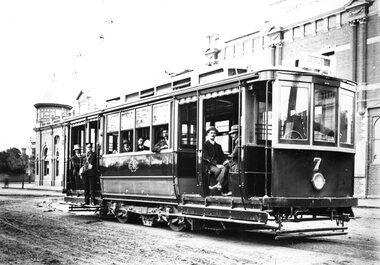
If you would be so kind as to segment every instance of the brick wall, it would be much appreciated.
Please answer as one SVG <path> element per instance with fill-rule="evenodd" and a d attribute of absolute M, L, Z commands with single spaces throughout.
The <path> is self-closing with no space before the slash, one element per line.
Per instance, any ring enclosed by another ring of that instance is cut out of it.
<path fill-rule="evenodd" d="M 380 165 L 372 165 L 369 169 L 368 175 L 373 177 L 369 177 L 368 180 L 368 196 L 371 197 L 379 197 L 380 195 L 380 176 L 378 176 L 378 174 L 380 171 Z"/>

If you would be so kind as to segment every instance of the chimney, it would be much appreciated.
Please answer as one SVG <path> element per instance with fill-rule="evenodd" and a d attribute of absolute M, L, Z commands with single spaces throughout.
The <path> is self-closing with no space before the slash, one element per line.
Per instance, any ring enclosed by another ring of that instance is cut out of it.
<path fill-rule="evenodd" d="M 206 37 L 208 40 L 208 47 L 205 52 L 206 60 L 206 64 L 209 65 L 217 64 L 219 62 L 218 59 L 218 55 L 220 52 L 221 51 L 219 47 L 219 34 L 214 34 Z"/>

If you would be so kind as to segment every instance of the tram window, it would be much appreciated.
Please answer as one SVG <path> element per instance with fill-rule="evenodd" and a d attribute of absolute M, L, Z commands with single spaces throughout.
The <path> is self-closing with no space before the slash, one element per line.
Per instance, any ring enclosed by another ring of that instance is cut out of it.
<path fill-rule="evenodd" d="M 209 99 L 205 101 L 205 129 L 209 128 L 210 126 L 214 126 L 218 129 L 219 133 L 215 140 L 222 145 L 223 151 L 227 152 L 230 148 L 230 137 L 228 136 L 228 132 L 231 126 L 237 123 L 238 119 L 238 94 L 233 94 Z"/>
<path fill-rule="evenodd" d="M 150 127 L 143 127 L 145 128 L 140 128 L 136 129 L 136 138 L 137 140 L 141 138 L 143 139 L 143 145 L 147 148 L 143 150 L 150 150 L 151 146 L 150 137 Z M 139 148 L 138 151 L 141 151 Z"/>
<path fill-rule="evenodd" d="M 120 121 L 120 117 L 119 113 L 115 113 L 107 116 L 107 124 L 106 145 L 106 154 L 115 153 L 119 152 L 118 151 L 118 144 Z"/>
<path fill-rule="evenodd" d="M 335 143 L 336 127 L 336 102 L 337 90 L 330 87 L 326 87 L 316 84 L 314 94 L 314 141 L 322 142 Z"/>
<path fill-rule="evenodd" d="M 256 129 L 257 139 L 258 141 L 262 141 L 266 140 L 266 131 L 268 131 L 268 140 L 272 140 L 272 103 L 268 101 L 268 108 L 266 108 L 266 103 L 264 102 L 259 101 L 258 104 L 258 122 L 256 125 Z M 266 109 L 268 109 L 268 115 L 266 115 Z M 268 118 L 268 123 L 266 120 L 267 116 Z M 266 129 L 266 124 L 268 125 L 267 130 Z"/>
<path fill-rule="evenodd" d="M 147 106 L 142 108 L 136 109 L 136 122 L 135 120 L 136 126 L 136 139 L 138 139 L 142 138 L 144 141 L 144 145 L 147 147 L 151 148 L 150 140 L 150 136 L 151 116 L 151 106 Z"/>
<path fill-rule="evenodd" d="M 289 140 L 308 140 L 308 107 L 309 101 L 308 88 L 304 87 L 287 87 L 285 86 L 280 88 L 280 128 L 279 132 L 280 134 L 280 139 Z"/>
<path fill-rule="evenodd" d="M 179 118 L 180 124 L 179 128 L 180 142 L 180 148 L 186 148 L 195 149 L 196 147 L 196 142 L 197 120 L 197 104 L 196 102 L 192 102 L 192 103 L 180 105 L 179 108 Z"/>
<path fill-rule="evenodd" d="M 133 130 L 124 130 L 126 131 L 121 131 L 121 153 L 126 152 L 132 152 L 133 150 Z"/>
<path fill-rule="evenodd" d="M 128 110 L 130 111 L 122 112 L 121 115 L 121 152 L 132 152 L 133 150 L 133 131 L 135 120 L 135 114 L 134 110 Z"/>
<path fill-rule="evenodd" d="M 152 126 L 153 140 L 153 144 L 154 144 L 158 143 L 162 138 L 163 136 L 161 131 L 166 130 L 168 133 L 169 127 L 171 110 L 170 112 L 170 102 L 165 102 L 167 103 L 157 104 L 153 106 L 153 117 L 152 122 L 153 122 Z M 171 138 L 170 133 L 167 137 Z M 169 147 L 170 149 L 170 145 L 169 143 Z M 167 142 L 170 143 L 170 141 Z"/>
<path fill-rule="evenodd" d="M 342 144 L 353 145 L 354 137 L 354 93 L 349 91 L 343 90 L 341 90 L 340 95 L 340 144 Z"/>
<path fill-rule="evenodd" d="M 229 130 L 231 126 L 229 120 L 225 120 L 221 121 L 215 122 L 215 126 L 219 133 L 218 134 L 216 137 L 216 142 L 218 142 L 222 147 L 222 151 L 223 149 L 226 153 L 229 149 L 229 140 L 230 138 L 228 134 Z"/>
<path fill-rule="evenodd" d="M 116 153 L 118 152 L 118 133 L 107 133 L 107 154 Z"/>

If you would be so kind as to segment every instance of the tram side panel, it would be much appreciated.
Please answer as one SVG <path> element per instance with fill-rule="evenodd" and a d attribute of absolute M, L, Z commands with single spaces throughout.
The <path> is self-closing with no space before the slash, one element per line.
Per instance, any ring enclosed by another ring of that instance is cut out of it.
<path fill-rule="evenodd" d="M 196 174 L 196 155 L 195 151 L 178 151 L 176 158 L 177 158 L 175 165 L 176 165 L 176 175 L 178 180 L 179 194 L 199 194 L 200 192 L 197 181 Z"/>
<path fill-rule="evenodd" d="M 101 180 L 102 194 L 127 195 L 166 196 L 174 196 L 175 194 L 173 186 L 173 153 L 162 153 L 158 154 L 143 154 L 114 156 L 102 157 L 102 173 Z"/>
<path fill-rule="evenodd" d="M 247 183 L 247 187 L 248 196 L 260 197 L 266 195 L 271 195 L 270 185 L 271 177 L 271 153 L 269 149 L 266 154 L 264 146 L 244 146 L 246 160 L 245 163 Z M 265 154 L 268 157 L 265 160 Z M 267 185 L 264 183 L 267 182 Z"/>
<path fill-rule="evenodd" d="M 327 151 L 305 150 L 274 149 L 273 158 L 272 197 L 319 197 L 323 198 L 334 197 L 351 197 L 353 193 L 354 159 L 354 154 L 348 153 Z M 321 173 L 325 180 L 325 184 L 321 190 L 314 189 L 311 179 L 315 173 Z"/>

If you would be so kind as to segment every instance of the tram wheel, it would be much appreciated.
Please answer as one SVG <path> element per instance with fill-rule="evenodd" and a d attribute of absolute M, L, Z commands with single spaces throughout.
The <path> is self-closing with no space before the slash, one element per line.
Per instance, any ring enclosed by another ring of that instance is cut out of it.
<path fill-rule="evenodd" d="M 106 218 L 108 216 L 109 218 L 108 213 L 108 208 L 106 206 L 102 205 L 101 206 L 99 210 L 99 217 L 102 218 Z"/>
<path fill-rule="evenodd" d="M 117 219 L 120 223 L 127 223 L 129 219 L 129 213 L 126 209 L 120 208 L 116 211 L 115 215 Z"/>
<path fill-rule="evenodd" d="M 171 229 L 176 232 L 180 232 L 185 231 L 188 227 L 188 225 L 186 219 L 183 217 L 173 217 L 168 220 L 168 224 Z"/>

